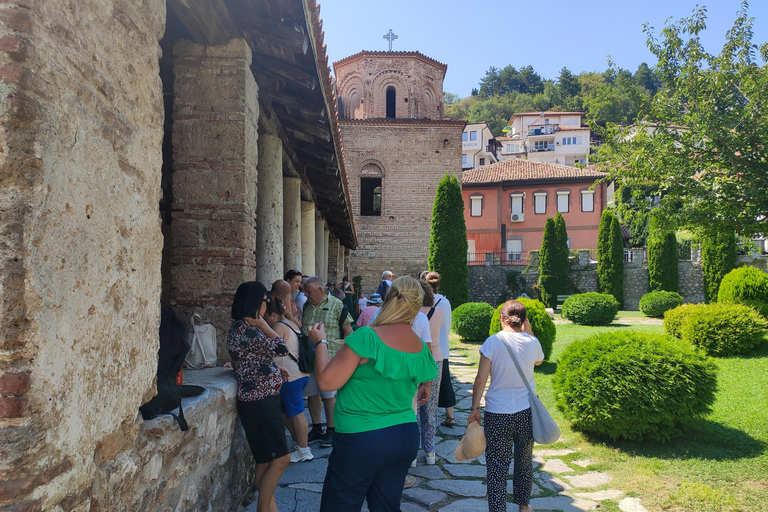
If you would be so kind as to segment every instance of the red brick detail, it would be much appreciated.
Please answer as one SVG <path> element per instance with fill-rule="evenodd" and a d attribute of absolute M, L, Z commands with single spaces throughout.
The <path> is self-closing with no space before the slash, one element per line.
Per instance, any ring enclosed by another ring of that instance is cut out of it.
<path fill-rule="evenodd" d="M 37 487 L 36 477 L 31 476 L 26 478 L 12 480 L 0 481 L 0 499 L 5 500 L 28 494 Z"/>
<path fill-rule="evenodd" d="M 30 371 L 23 371 L 25 372 L 7 373 L 0 375 L 0 396 L 9 397 L 16 397 L 23 396 L 30 388 Z"/>
<path fill-rule="evenodd" d="M 26 397 L 0 397 L 0 418 L 17 418 L 23 416 L 25 407 L 28 401 Z"/>
<path fill-rule="evenodd" d="M 32 26 L 32 19 L 28 12 L 20 9 L 7 9 L 3 10 L 0 10 L 0 23 L 2 23 L 9 29 L 18 32 L 27 33 L 31 32 Z"/>
<path fill-rule="evenodd" d="M 30 56 L 34 49 L 34 45 L 26 38 L 16 35 L 6 35 L 0 39 L 0 51 L 4 52 L 9 55 L 10 58 L 18 62 L 25 61 Z"/>

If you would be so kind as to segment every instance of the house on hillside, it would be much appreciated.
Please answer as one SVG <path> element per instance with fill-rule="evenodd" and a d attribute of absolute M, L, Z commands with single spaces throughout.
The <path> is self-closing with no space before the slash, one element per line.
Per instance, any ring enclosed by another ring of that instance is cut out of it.
<path fill-rule="evenodd" d="M 575 249 L 596 249 L 600 216 L 609 199 L 607 183 L 594 184 L 607 174 L 592 169 L 518 159 L 511 159 L 462 173 L 462 193 L 465 205 L 469 260 L 470 264 L 493 264 L 525 261 L 528 250 L 540 250 L 546 219 L 560 212 L 564 216 L 568 231 L 569 247 Z"/>
<path fill-rule="evenodd" d="M 499 141 L 504 145 L 502 154 L 506 158 L 510 155 L 514 158 L 524 152 L 528 160 L 573 166 L 578 163 L 587 165 L 590 145 L 590 129 L 586 126 L 582 126 L 583 112 L 530 112 L 512 115 L 509 124 L 511 130 L 506 138 Z"/>
<path fill-rule="evenodd" d="M 499 155 L 499 161 L 515 158 L 518 159 L 523 159 L 527 158 L 525 141 L 519 133 L 512 136 L 499 137 L 497 140 L 500 146 Z"/>
<path fill-rule="evenodd" d="M 484 121 L 479 123 L 468 123 L 465 127 L 462 136 L 462 169 L 465 170 L 495 163 L 499 161 L 499 152 L 501 148 L 501 144 L 495 139 L 490 129 Z"/>

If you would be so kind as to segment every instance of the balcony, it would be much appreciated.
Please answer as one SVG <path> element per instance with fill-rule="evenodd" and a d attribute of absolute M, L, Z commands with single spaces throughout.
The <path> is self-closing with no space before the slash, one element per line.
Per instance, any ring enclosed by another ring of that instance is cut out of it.
<path fill-rule="evenodd" d="M 528 134 L 529 137 L 533 136 L 552 135 L 559 130 L 559 124 L 550 124 L 548 125 L 532 127 L 529 127 Z"/>
<path fill-rule="evenodd" d="M 549 145 L 536 147 L 536 146 L 529 148 L 529 153 L 533 153 L 550 151 L 554 151 L 555 149 L 555 145 L 553 144 L 547 144 Z"/>

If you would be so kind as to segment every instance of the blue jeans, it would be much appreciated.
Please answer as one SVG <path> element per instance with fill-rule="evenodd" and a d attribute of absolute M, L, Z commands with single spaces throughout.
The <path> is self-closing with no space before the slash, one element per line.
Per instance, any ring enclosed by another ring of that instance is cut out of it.
<path fill-rule="evenodd" d="M 359 512 L 366 498 L 370 512 L 399 512 L 405 478 L 412 462 L 416 457 L 419 444 L 419 432 L 416 422 L 411 422 L 371 431 L 350 434 L 336 433 L 323 488 L 320 512 Z"/>

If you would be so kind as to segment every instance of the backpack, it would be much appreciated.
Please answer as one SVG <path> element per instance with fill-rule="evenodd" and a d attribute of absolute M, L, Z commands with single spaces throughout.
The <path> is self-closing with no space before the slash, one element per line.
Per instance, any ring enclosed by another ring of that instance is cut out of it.
<path fill-rule="evenodd" d="M 181 402 L 182 397 L 198 396 L 204 392 L 205 388 L 199 386 L 185 385 L 180 386 L 175 384 L 175 379 L 181 369 L 190 346 L 185 340 L 186 324 L 178 318 L 170 307 L 164 306 L 161 310 L 161 322 L 159 332 L 159 341 L 157 376 L 157 395 L 139 408 L 144 420 L 153 419 L 161 414 L 171 414 L 184 432 L 188 429 L 188 425 L 184 417 Z M 178 407 L 178 415 L 173 412 Z"/>
<path fill-rule="evenodd" d="M 315 353 L 316 350 L 314 346 L 307 336 L 299 331 L 295 331 L 290 325 L 283 321 L 279 322 L 285 325 L 298 336 L 299 353 L 298 358 L 289 352 L 289 356 L 293 361 L 297 363 L 299 370 L 303 373 L 314 373 Z"/>

